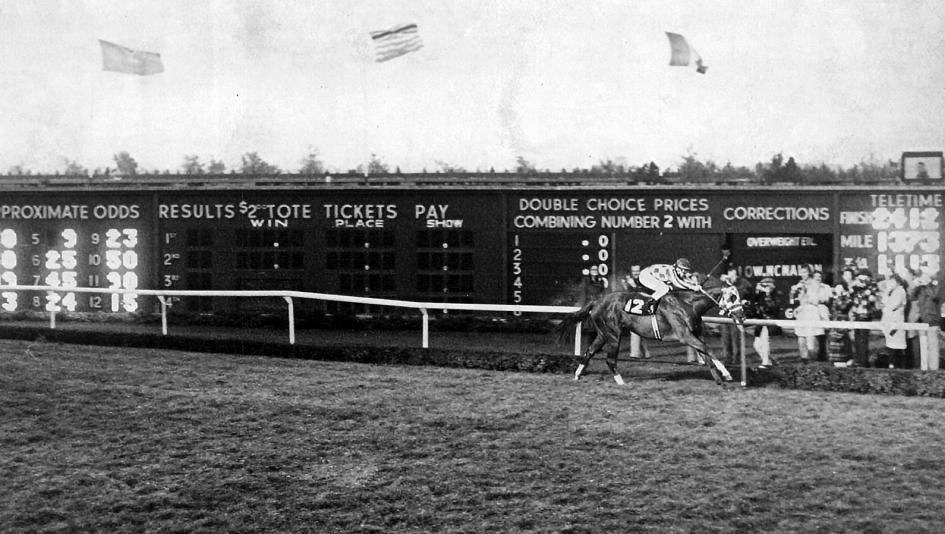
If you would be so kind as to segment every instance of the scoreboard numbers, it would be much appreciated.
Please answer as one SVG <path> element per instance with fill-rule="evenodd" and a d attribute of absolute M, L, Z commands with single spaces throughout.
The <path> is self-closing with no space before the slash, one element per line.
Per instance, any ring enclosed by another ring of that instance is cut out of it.
<path fill-rule="evenodd" d="M 595 233 L 560 231 L 520 232 L 509 234 L 509 297 L 512 304 L 533 304 L 542 305 L 553 304 L 561 299 L 586 298 L 585 293 L 596 289 L 607 290 L 611 284 L 610 278 L 614 271 L 613 234 L 600 232 Z"/>
<path fill-rule="evenodd" d="M 16 272 L 17 262 L 16 248 L 17 244 L 17 236 L 15 231 L 9 228 L 0 230 L 0 285 L 18 285 L 18 280 Z M 0 308 L 4 311 L 11 312 L 16 311 L 19 303 L 18 293 L 7 290 L 6 292 L 0 292 Z"/>
<path fill-rule="evenodd" d="M 872 227 L 876 234 L 877 267 L 880 274 L 889 274 L 889 270 L 916 269 L 924 264 L 931 275 L 937 275 L 940 270 L 940 250 L 939 210 L 933 207 L 899 207 L 891 209 L 886 207 L 877 207 L 872 214 Z"/>
<path fill-rule="evenodd" d="M 77 293 L 68 289 L 80 287 L 102 287 L 133 290 L 141 287 L 141 266 L 139 229 L 125 225 L 86 229 L 76 226 L 50 225 L 51 227 L 37 229 L 35 224 L 27 231 L 20 227 L 0 226 L 0 310 L 10 312 L 26 310 L 56 312 L 93 311 L 134 312 L 139 309 L 138 297 L 133 294 L 95 294 Z M 45 285 L 58 289 L 46 293 L 2 291 L 4 285 Z"/>

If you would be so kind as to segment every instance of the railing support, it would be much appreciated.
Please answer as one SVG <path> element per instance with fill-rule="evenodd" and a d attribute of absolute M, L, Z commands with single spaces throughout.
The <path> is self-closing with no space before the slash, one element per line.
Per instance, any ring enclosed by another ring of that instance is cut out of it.
<path fill-rule="evenodd" d="M 937 370 L 939 367 L 939 328 L 936 326 L 930 326 L 930 328 L 919 336 L 920 348 L 921 353 L 920 360 L 920 366 L 921 370 Z"/>
<path fill-rule="evenodd" d="M 49 314 L 50 329 L 55 329 L 56 327 L 56 312 L 53 306 L 49 311 L 50 315 Z M 57 294 L 54 292 L 49 290 L 48 294 Z"/>
<path fill-rule="evenodd" d="M 929 370 L 938 370 L 940 367 L 940 336 L 939 338 L 940 327 L 932 325 L 927 332 L 928 338 L 928 349 L 929 357 L 928 355 Z"/>
<path fill-rule="evenodd" d="M 283 299 L 288 303 L 288 312 L 289 334 L 289 343 L 294 345 L 296 341 L 295 330 L 294 305 L 292 298 L 287 296 Z"/>
<path fill-rule="evenodd" d="M 422 348 L 429 348 L 429 316 L 427 308 L 420 308 L 422 316 Z"/>
<path fill-rule="evenodd" d="M 742 387 L 747 387 L 748 384 L 747 379 L 747 360 L 746 337 L 744 325 L 736 325 L 739 331 L 740 345 L 740 350 L 741 384 Z"/>
<path fill-rule="evenodd" d="M 574 337 L 575 341 L 574 348 L 574 356 L 581 356 L 582 338 L 581 340 L 582 332 L 582 324 L 580 321 L 575 328 L 575 333 Z"/>
<path fill-rule="evenodd" d="M 162 335 L 168 335 L 167 306 L 166 297 L 162 295 L 157 297 L 160 303 L 161 307 L 161 315 Z"/>

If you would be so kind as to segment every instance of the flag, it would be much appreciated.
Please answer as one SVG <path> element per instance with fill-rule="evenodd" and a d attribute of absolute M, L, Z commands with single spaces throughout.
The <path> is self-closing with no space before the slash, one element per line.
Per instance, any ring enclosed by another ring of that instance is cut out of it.
<path fill-rule="evenodd" d="M 670 42 L 671 52 L 670 66 L 688 66 L 691 59 L 694 59 L 697 69 L 700 74 L 705 74 L 709 66 L 704 64 L 703 60 L 696 50 L 690 45 L 682 35 L 669 32 L 665 32 Z"/>
<path fill-rule="evenodd" d="M 408 24 L 394 27 L 388 30 L 375 31 L 370 33 L 373 42 L 375 46 L 375 62 L 383 62 L 422 48 L 423 44 L 418 33 L 418 29 L 416 24 Z"/>
<path fill-rule="evenodd" d="M 160 73 L 165 71 L 159 53 L 133 50 L 129 48 L 99 39 L 102 51 L 103 70 L 132 74 L 145 75 Z"/>

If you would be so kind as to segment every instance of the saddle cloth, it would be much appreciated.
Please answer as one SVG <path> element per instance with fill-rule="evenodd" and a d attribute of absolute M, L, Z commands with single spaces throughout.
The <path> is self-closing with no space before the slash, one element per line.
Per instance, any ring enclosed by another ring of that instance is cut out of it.
<path fill-rule="evenodd" d="M 650 295 L 642 292 L 631 292 L 627 298 L 623 309 L 626 313 L 643 317 L 649 317 L 651 321 L 652 329 L 657 340 L 662 340 L 662 335 L 658 323 L 656 314 L 644 314 L 642 309 L 644 304 L 649 300 Z"/>
<path fill-rule="evenodd" d="M 627 299 L 624 305 L 623 310 L 627 313 L 634 315 L 645 315 L 643 312 L 643 305 L 650 299 L 650 295 L 646 293 L 635 291 L 628 294 Z"/>

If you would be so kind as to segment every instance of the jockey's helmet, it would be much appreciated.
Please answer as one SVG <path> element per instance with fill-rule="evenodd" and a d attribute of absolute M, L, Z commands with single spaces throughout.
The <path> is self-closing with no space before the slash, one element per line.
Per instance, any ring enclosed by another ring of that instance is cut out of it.
<path fill-rule="evenodd" d="M 683 279 L 688 278 L 692 270 L 690 261 L 686 258 L 680 258 L 675 261 L 674 268 L 678 276 Z"/>

